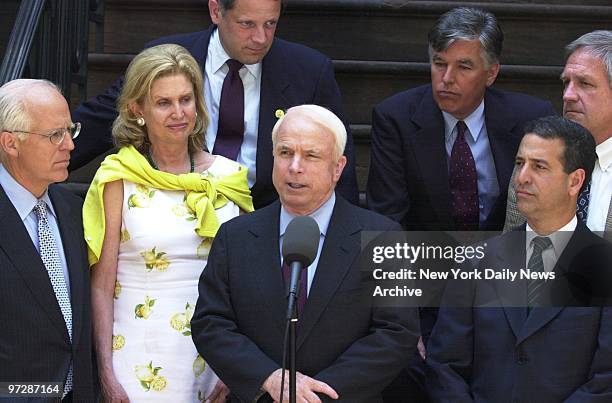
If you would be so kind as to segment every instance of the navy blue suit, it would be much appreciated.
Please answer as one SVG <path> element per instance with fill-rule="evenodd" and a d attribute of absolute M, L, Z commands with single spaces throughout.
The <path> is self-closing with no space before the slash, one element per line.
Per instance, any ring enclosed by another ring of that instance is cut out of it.
<path fill-rule="evenodd" d="M 359 265 L 361 230 L 399 230 L 398 224 L 382 216 L 350 204 L 341 197 L 337 198 L 305 308 L 296 344 L 297 370 L 330 385 L 340 396 L 338 402 L 367 403 L 381 402 L 381 390 L 397 375 L 406 360 L 414 353 L 418 336 L 416 309 L 376 308 L 366 296 Z M 270 206 L 236 218 L 222 225 L 212 245 L 207 265 L 200 278 L 198 300 L 192 322 L 192 337 L 199 352 L 232 391 L 232 401 L 252 402 L 266 378 L 275 370 L 281 367 L 286 303 L 285 292 L 280 265 L 279 240 L 280 202 L 275 202 Z"/>
<path fill-rule="evenodd" d="M 356 182 L 353 143 L 343 111 L 341 95 L 335 79 L 331 60 L 319 52 L 304 46 L 275 38 L 269 51 L 262 61 L 262 73 L 256 165 L 257 169 L 255 183 L 251 191 L 255 207 L 263 207 L 278 198 L 272 183 L 272 167 L 273 163 L 271 133 L 277 119 L 274 112 L 278 109 L 285 110 L 293 106 L 304 104 L 317 104 L 330 109 L 344 121 L 348 132 L 345 154 L 348 160 L 337 188 L 338 192 L 354 204 L 358 203 L 358 191 Z M 82 122 L 82 134 L 75 140 L 76 146 L 71 157 L 70 169 L 76 169 L 112 147 L 111 136 L 111 126 L 117 114 L 115 105 L 123 82 L 121 77 L 114 85 L 107 89 L 104 94 L 94 97 L 80 106 L 72 115 L 73 121 Z M 210 37 L 215 25 L 204 31 L 161 38 L 149 43 L 146 47 L 169 43 L 179 44 L 187 49 L 204 69 Z"/>
<path fill-rule="evenodd" d="M 451 199 L 445 138 L 445 128 L 443 115 L 433 97 L 432 87 L 428 84 L 396 94 L 377 105 L 372 113 L 372 139 L 370 169 L 367 187 L 368 207 L 399 222 L 406 230 L 427 231 L 451 231 L 456 228 L 451 214 Z M 500 193 L 481 229 L 486 230 L 502 230 L 505 218 L 507 191 L 513 168 L 515 156 L 523 134 L 523 126 L 527 121 L 543 116 L 556 114 L 551 103 L 530 96 L 487 88 L 484 100 L 485 123 L 496 170 Z M 392 390 L 401 390 L 401 384 L 411 384 L 407 391 L 389 393 L 398 394 L 414 393 L 418 395 L 419 383 L 422 383 L 422 361 L 418 356 L 410 365 L 411 370 L 402 375 L 409 380 L 395 381 Z M 421 330 L 426 343 L 436 319 L 436 308 L 423 308 L 421 312 Z M 390 395 L 389 399 L 395 403 L 399 398 Z"/>
<path fill-rule="evenodd" d="M 94 394 L 94 373 L 92 355 L 90 276 L 81 218 L 82 199 L 52 184 L 48 191 L 56 213 L 70 279 L 72 318 L 72 344 L 62 314 L 46 269 L 19 215 L 1 186 L 0 191 L 0 323 L 2 327 L 0 334 L 0 381 L 16 383 L 29 382 L 64 382 L 71 360 L 73 364 L 73 402 L 96 402 Z"/>
<path fill-rule="evenodd" d="M 367 189 L 368 207 L 401 223 L 405 229 L 449 231 L 455 228 L 451 212 L 451 203 L 443 116 L 433 97 L 431 85 L 424 85 L 395 95 L 385 100 L 374 109 L 372 119 L 372 141 L 370 169 Z M 485 222 L 481 223 L 481 230 L 502 230 L 505 218 L 507 191 L 517 150 L 523 135 L 523 127 L 525 123 L 536 118 L 556 114 L 550 103 L 527 95 L 502 91 L 488 88 L 485 93 L 484 102 L 485 123 L 497 173 L 500 194 Z"/>
<path fill-rule="evenodd" d="M 457 301 L 468 304 L 472 301 L 481 306 L 496 300 L 505 302 L 502 307 L 481 308 L 453 307 L 442 307 L 428 345 L 426 384 L 432 402 L 450 402 L 454 403 L 491 402 L 499 403 L 526 402 L 556 403 L 561 402 L 590 403 L 612 401 L 612 310 L 604 293 L 609 294 L 610 244 L 590 232 L 583 224 L 579 223 L 553 270 L 561 283 L 554 282 L 551 288 L 562 285 L 561 289 L 570 289 L 577 285 L 583 292 L 572 292 L 555 301 L 552 307 L 535 307 L 528 315 L 526 307 L 516 307 L 517 296 L 527 295 L 516 291 L 522 284 L 477 280 L 465 287 L 456 287 L 450 281 L 443 301 Z M 487 254 L 480 263 L 480 267 L 498 269 L 525 267 L 525 237 L 523 233 L 512 232 L 488 241 Z"/>

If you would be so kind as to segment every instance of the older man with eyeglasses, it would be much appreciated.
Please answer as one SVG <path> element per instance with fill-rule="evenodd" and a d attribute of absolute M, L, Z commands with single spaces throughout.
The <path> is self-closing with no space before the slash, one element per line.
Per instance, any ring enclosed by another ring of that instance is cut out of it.
<path fill-rule="evenodd" d="M 74 147 L 73 139 L 80 133 L 80 123 L 72 123 L 67 102 L 53 83 L 42 80 L 18 79 L 0 87 L 0 221 L 0 320 L 2 327 L 0 339 L 0 397 L 19 396 L 29 392 L 28 397 L 61 398 L 63 402 L 79 401 L 94 401 L 92 364 L 89 273 L 81 217 L 82 199 L 52 184 L 67 179 L 70 154 Z M 26 382 L 33 383 L 32 387 L 20 388 Z"/>

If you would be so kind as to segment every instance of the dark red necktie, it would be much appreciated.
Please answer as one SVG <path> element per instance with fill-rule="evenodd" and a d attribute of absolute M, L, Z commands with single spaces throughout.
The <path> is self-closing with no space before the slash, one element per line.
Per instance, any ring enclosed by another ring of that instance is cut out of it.
<path fill-rule="evenodd" d="M 219 154 L 236 161 L 243 140 L 244 132 L 244 87 L 239 72 L 243 64 L 233 59 L 229 59 L 226 63 L 229 69 L 223 83 L 220 101 L 219 114 L 218 129 L 214 146 L 213 154 Z"/>
<path fill-rule="evenodd" d="M 298 319 L 296 330 L 299 330 L 299 327 L 304 314 L 304 309 L 307 298 L 307 292 L 308 272 L 307 267 L 301 271 L 300 280 L 299 293 L 297 301 L 297 315 Z M 291 274 L 291 270 L 289 266 L 284 262 L 282 268 L 283 280 L 288 292 L 289 283 Z"/>
<path fill-rule="evenodd" d="M 449 176 L 449 185 L 451 194 L 452 212 L 456 230 L 464 231 L 467 230 L 477 230 L 479 222 L 479 207 L 478 196 L 477 173 L 474 159 L 468 144 L 465 139 L 466 129 L 467 127 L 463 121 L 457 121 L 457 135 L 451 152 Z"/>

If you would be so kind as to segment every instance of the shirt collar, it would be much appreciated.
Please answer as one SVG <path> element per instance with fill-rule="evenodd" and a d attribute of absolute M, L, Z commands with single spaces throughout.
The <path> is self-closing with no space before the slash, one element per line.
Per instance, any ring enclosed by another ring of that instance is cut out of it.
<path fill-rule="evenodd" d="M 554 251 L 556 256 L 559 257 L 565 248 L 571 237 L 576 229 L 578 221 L 575 214 L 572 219 L 565 225 L 558 230 L 551 234 L 547 236 L 551 240 Z M 527 222 L 526 227 L 526 244 L 528 248 L 531 246 L 531 243 L 534 238 L 540 235 L 533 230 Z"/>
<path fill-rule="evenodd" d="M 477 108 L 468 116 L 463 120 L 468 128 L 471 135 L 474 141 L 478 141 L 477 140 L 484 124 L 484 98 Z M 459 120 L 453 116 L 449 113 L 442 111 L 445 123 L 447 137 L 449 137 L 456 125 Z"/>
<path fill-rule="evenodd" d="M 598 156 L 598 163 L 602 171 L 607 171 L 612 168 L 612 136 L 596 147 L 596 152 Z"/>
<path fill-rule="evenodd" d="M 209 44 L 211 61 L 212 73 L 215 74 L 225 65 L 226 61 L 230 59 L 230 57 L 225 50 L 221 43 L 218 29 L 215 29 L 211 35 Z M 261 62 L 255 64 L 245 65 L 244 66 L 251 75 L 256 78 L 258 77 L 261 71 Z"/>
<path fill-rule="evenodd" d="M 320 230 L 320 234 L 324 236 L 326 235 L 331 217 L 334 207 L 336 198 L 334 193 L 332 193 L 331 197 L 319 207 L 319 208 L 309 215 L 311 217 L 316 221 Z M 287 227 L 291 220 L 297 216 L 290 213 L 281 205 L 279 232 L 280 237 L 283 237 Z"/>
<path fill-rule="evenodd" d="M 19 183 L 13 177 L 1 163 L 0 166 L 0 184 L 4 190 L 7 196 L 17 211 L 22 222 L 32 211 L 37 202 L 37 198 Z M 45 201 L 50 212 L 56 217 L 54 209 L 47 191 L 46 190 L 41 198 Z"/>

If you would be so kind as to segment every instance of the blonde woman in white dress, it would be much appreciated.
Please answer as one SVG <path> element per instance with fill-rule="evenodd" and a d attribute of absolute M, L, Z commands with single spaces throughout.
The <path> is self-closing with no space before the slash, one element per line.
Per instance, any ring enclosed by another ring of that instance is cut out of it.
<path fill-rule="evenodd" d="M 227 389 L 197 352 L 191 338 L 190 321 L 198 295 L 198 279 L 205 266 L 211 241 L 221 223 L 253 209 L 246 178 L 246 169 L 225 157 L 212 155 L 205 150 L 204 137 L 208 121 L 203 98 L 203 85 L 200 67 L 185 49 L 177 45 L 160 45 L 141 52 L 129 65 L 118 104 L 119 114 L 113 126 L 113 138 L 120 151 L 107 157 L 96 174 L 85 201 L 84 223 L 92 274 L 92 302 L 95 346 L 103 399 L 112 402 L 174 402 L 225 401 Z"/>

